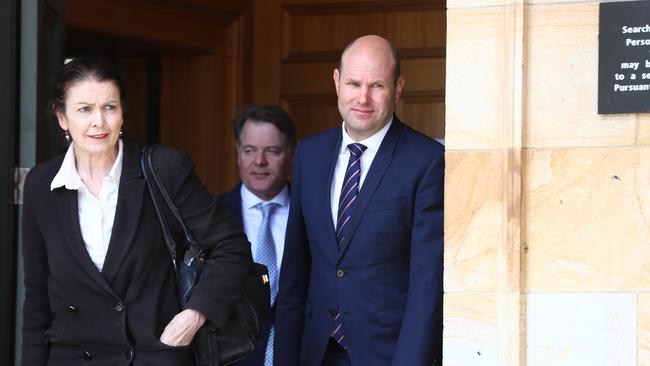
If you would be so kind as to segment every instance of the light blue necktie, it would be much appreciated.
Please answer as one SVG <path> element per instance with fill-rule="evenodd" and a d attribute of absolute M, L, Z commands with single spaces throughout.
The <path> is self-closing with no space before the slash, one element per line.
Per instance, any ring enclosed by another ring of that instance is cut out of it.
<path fill-rule="evenodd" d="M 262 202 L 255 206 L 261 210 L 262 218 L 258 234 L 255 260 L 258 262 L 267 266 L 268 270 L 270 284 L 271 306 L 273 306 L 278 290 L 278 273 L 276 251 L 270 224 L 273 211 L 280 204 L 273 202 L 266 203 Z M 266 349 L 264 366 L 273 366 L 273 354 L 274 330 L 272 326 L 270 331 Z"/>

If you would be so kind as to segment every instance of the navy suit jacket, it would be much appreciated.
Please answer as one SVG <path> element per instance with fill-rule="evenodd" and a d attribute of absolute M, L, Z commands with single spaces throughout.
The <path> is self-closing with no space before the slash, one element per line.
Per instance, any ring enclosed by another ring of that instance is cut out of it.
<path fill-rule="evenodd" d="M 243 217 L 241 207 L 241 182 L 233 189 L 218 196 L 217 200 L 220 205 L 233 217 L 235 222 L 237 222 L 241 230 L 243 230 Z"/>
<path fill-rule="evenodd" d="M 269 319 L 265 325 L 260 331 L 254 351 L 243 359 L 233 364 L 233 366 L 264 366 L 265 351 L 268 340 L 270 329 L 274 322 L 274 307 L 270 310 Z M 219 204 L 229 213 L 233 216 L 234 220 L 238 223 L 240 230 L 244 231 L 243 222 L 243 217 L 241 207 L 241 183 L 232 190 L 222 194 L 218 198 Z"/>
<path fill-rule="evenodd" d="M 320 366 L 332 329 L 332 318 L 339 310 L 342 314 L 349 355 L 353 366 L 431 366 L 441 355 L 442 342 L 444 150 L 442 145 L 405 125 L 395 117 L 369 169 L 351 218 L 352 234 L 338 247 L 331 215 L 330 193 L 334 170 L 342 139 L 341 127 L 317 134 L 299 143 L 295 157 L 291 196 L 291 205 L 287 230 L 276 316 L 280 320 L 276 327 L 276 364 L 287 366 Z"/>

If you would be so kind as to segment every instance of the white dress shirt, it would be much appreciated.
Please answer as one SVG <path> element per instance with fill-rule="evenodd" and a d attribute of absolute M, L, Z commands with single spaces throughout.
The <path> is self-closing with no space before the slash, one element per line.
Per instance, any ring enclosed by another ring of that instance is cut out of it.
<path fill-rule="evenodd" d="M 360 167 L 361 171 L 360 174 L 359 191 L 360 193 L 369 169 L 386 134 L 392 123 L 392 117 L 383 128 L 373 135 L 361 141 L 355 141 L 350 137 L 345 128 L 345 123 L 342 124 L 342 141 L 337 160 L 334 172 L 334 178 L 331 185 L 331 211 L 334 228 L 337 224 L 338 210 L 340 195 L 350 155 L 347 145 L 357 142 L 362 144 L 367 147 L 361 156 Z"/>
<path fill-rule="evenodd" d="M 102 270 L 111 236 L 118 198 L 118 191 L 122 168 L 123 152 L 123 142 L 119 140 L 118 154 L 108 175 L 103 177 L 101 189 L 98 196 L 93 195 L 82 180 L 76 168 L 74 155 L 73 142 L 69 146 L 61 166 L 51 183 L 51 190 L 61 187 L 78 191 L 78 213 L 81 232 L 88 254 L 99 271 Z"/>
<path fill-rule="evenodd" d="M 257 248 L 257 239 L 262 218 L 261 210 L 255 206 L 261 202 L 276 202 L 279 206 L 274 209 L 270 222 L 272 235 L 276 251 L 277 268 L 280 268 L 282 258 L 284 250 L 284 243 L 290 203 L 290 196 L 286 185 L 276 196 L 269 201 L 264 201 L 251 192 L 242 184 L 240 190 L 244 231 L 248 239 L 251 243 L 251 249 L 254 261 L 258 262 L 258 258 L 256 258 Z"/>

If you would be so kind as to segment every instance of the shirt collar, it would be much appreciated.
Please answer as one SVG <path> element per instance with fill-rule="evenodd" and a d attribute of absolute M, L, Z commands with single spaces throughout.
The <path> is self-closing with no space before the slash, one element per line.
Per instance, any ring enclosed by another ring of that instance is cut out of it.
<path fill-rule="evenodd" d="M 253 208 L 258 204 L 262 202 L 272 202 L 276 203 L 282 207 L 288 207 L 290 199 L 288 188 L 286 184 L 280 192 L 274 197 L 269 201 L 265 201 L 261 199 L 253 193 L 242 183 L 240 191 L 242 202 L 244 207 L 248 209 Z"/>
<path fill-rule="evenodd" d="M 76 168 L 74 150 L 74 142 L 72 142 L 67 149 L 64 159 L 59 170 L 53 179 L 51 183 L 50 189 L 53 190 L 57 188 L 64 187 L 70 190 L 77 190 L 84 185 Z M 121 177 L 123 157 L 123 144 L 122 140 L 118 140 L 118 154 L 107 177 L 112 180 L 113 184 L 118 185 Z"/>
<path fill-rule="evenodd" d="M 393 116 L 384 127 L 377 132 L 371 136 L 363 140 L 357 141 L 354 140 L 350 137 L 345 128 L 345 123 L 342 124 L 342 143 L 340 149 L 340 155 L 346 151 L 349 144 L 357 142 L 362 144 L 367 147 L 367 148 L 376 152 L 379 148 L 393 121 Z"/>

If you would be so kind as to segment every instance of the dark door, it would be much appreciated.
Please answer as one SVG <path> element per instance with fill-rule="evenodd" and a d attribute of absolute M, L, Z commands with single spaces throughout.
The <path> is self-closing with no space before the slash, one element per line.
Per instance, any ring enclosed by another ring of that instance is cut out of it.
<path fill-rule="evenodd" d="M 62 152 L 65 148 L 60 129 L 47 112 L 47 102 L 54 76 L 61 66 L 65 43 L 64 0 L 49 0 L 27 1 L 9 0 L 2 3 L 3 9 L 8 6 L 12 9 L 13 22 L 1 21 L 3 42 L 6 34 L 5 27 L 13 24 L 13 48 L 2 48 L 15 51 L 8 54 L 0 51 L 2 61 L 1 73 L 11 70 L 13 80 L 11 84 L 0 83 L 0 85 L 13 85 L 13 89 L 6 92 L 0 100 L 9 96 L 14 98 L 13 123 L 10 133 L 2 133 L 2 150 L 10 146 L 13 152 L 9 158 L 3 153 L 0 160 L 9 167 L 17 166 L 29 168 Z M 11 307 L 0 309 L 1 324 L 7 323 L 7 328 L 0 329 L 2 333 L 0 341 L 0 364 L 5 365 L 19 364 L 21 357 L 20 351 L 22 322 L 22 306 L 24 295 L 19 231 L 22 208 L 19 204 L 12 207 L 7 217 L 3 216 L 0 220 L 0 225 L 10 225 L 9 231 L 2 230 L 3 245 L 0 251 L 0 262 L 10 262 L 10 268 L 0 267 L 0 276 L 11 276 L 11 278 L 2 278 L 0 285 L 4 286 L 5 281 L 11 285 L 11 289 L 6 291 L 2 288 L 3 293 L 11 296 L 2 296 L 2 306 Z M 3 113 L 0 128 L 5 129 L 5 120 L 9 121 Z M 13 69 L 5 67 L 7 62 L 12 62 L 16 65 Z"/>
<path fill-rule="evenodd" d="M 65 145 L 62 132 L 58 125 L 50 115 L 47 106 L 50 93 L 50 89 L 54 82 L 54 77 L 63 64 L 65 42 L 64 0 L 39 0 L 38 19 L 38 46 L 37 63 L 38 77 L 36 110 L 37 124 L 37 136 L 36 159 L 38 163 L 48 160 L 64 151 Z"/>
<path fill-rule="evenodd" d="M 13 203 L 13 168 L 16 162 L 16 153 L 17 97 L 17 61 L 18 43 L 17 0 L 0 1 L 0 50 L 0 83 L 0 127 L 0 257 L 0 311 L 0 365 L 11 365 L 13 361 L 14 307 L 15 301 L 15 264 L 16 232 L 15 207 Z"/>

